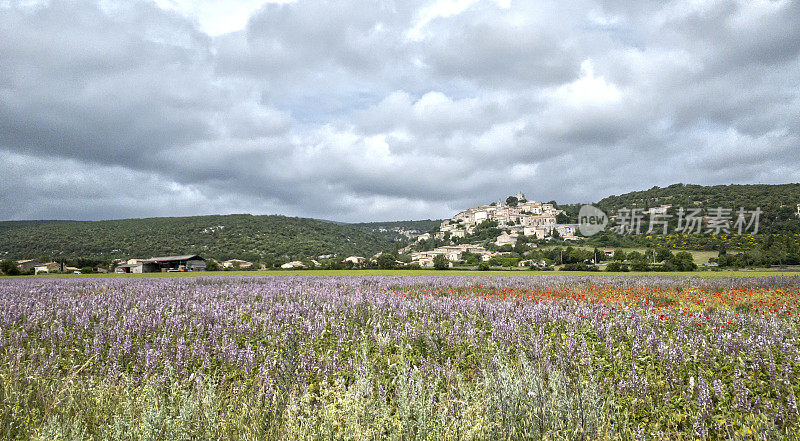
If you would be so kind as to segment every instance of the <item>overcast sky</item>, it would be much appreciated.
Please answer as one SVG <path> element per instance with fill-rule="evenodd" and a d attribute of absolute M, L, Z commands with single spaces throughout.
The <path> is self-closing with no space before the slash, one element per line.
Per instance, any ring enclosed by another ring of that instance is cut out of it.
<path fill-rule="evenodd" d="M 449 218 L 455 211 L 522 191 L 531 199 L 569 203 L 595 201 L 607 195 L 681 182 L 703 184 L 800 182 L 800 1 L 611 1 L 423 0 L 418 1 L 310 0 L 267 2 L 261 0 L 51 1 L 0 1 L 0 219 L 98 219 L 226 213 L 280 214 L 348 221 Z"/>

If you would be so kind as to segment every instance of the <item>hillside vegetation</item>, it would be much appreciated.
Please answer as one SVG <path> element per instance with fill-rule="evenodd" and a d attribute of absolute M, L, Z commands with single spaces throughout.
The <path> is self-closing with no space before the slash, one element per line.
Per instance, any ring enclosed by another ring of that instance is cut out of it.
<path fill-rule="evenodd" d="M 751 211 L 759 206 L 763 213 L 760 219 L 760 232 L 788 231 L 800 233 L 800 224 L 796 215 L 796 204 L 800 203 L 800 183 L 775 185 L 760 184 L 750 185 L 725 185 L 707 186 L 688 184 L 675 184 L 664 188 L 654 187 L 648 190 L 632 192 L 617 196 L 613 195 L 600 200 L 596 205 L 610 214 L 622 208 L 641 208 L 645 209 L 665 204 L 688 209 L 695 208 L 702 208 L 704 212 L 719 207 L 732 209 L 734 212 L 741 207 Z"/>
<path fill-rule="evenodd" d="M 416 220 L 380 222 L 370 222 L 349 224 L 349 225 L 362 231 L 376 233 L 394 241 L 407 243 L 411 237 L 433 230 L 441 224 L 442 220 L 435 220 L 427 219 L 425 220 Z"/>
<path fill-rule="evenodd" d="M 236 258 L 259 261 L 311 258 L 326 254 L 370 256 L 379 251 L 392 250 L 393 242 L 384 236 L 345 225 L 311 219 L 269 215 L 238 215 L 221 215 L 92 221 L 42 221 L 0 222 L 0 258 L 73 258 L 78 257 L 102 259 L 141 257 L 195 253 L 221 260 Z"/>

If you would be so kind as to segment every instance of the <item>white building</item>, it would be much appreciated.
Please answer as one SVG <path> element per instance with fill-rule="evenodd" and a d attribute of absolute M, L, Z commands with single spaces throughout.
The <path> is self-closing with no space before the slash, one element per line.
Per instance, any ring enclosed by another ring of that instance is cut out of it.
<path fill-rule="evenodd" d="M 349 262 L 354 264 L 355 265 L 359 265 L 363 264 L 366 260 L 366 258 L 365 257 L 355 256 L 351 256 L 344 259 L 343 262 Z"/>
<path fill-rule="evenodd" d="M 515 246 L 517 241 L 517 237 L 516 233 L 509 235 L 507 232 L 503 231 L 500 236 L 498 236 L 494 244 L 498 246 L 510 245 Z"/>
<path fill-rule="evenodd" d="M 534 236 L 538 239 L 544 239 L 549 234 L 550 228 L 543 226 L 533 226 L 531 227 L 524 227 L 523 231 L 523 235 L 528 236 Z"/>
<path fill-rule="evenodd" d="M 416 262 L 423 267 L 432 267 L 434 258 L 439 255 L 444 255 L 449 261 L 454 262 L 462 260 L 464 253 L 467 252 L 474 254 L 480 255 L 484 257 L 490 254 L 487 250 L 480 246 L 467 244 L 460 244 L 462 245 L 436 247 L 436 249 L 429 251 L 416 252 L 412 253 L 412 262 Z"/>
<path fill-rule="evenodd" d="M 222 266 L 225 268 L 240 268 L 244 269 L 252 267 L 253 263 L 248 261 L 236 259 L 232 259 L 222 262 Z"/>
<path fill-rule="evenodd" d="M 575 234 L 577 230 L 577 225 L 573 224 L 560 224 L 555 226 L 555 229 L 559 234 L 562 239 L 569 240 L 577 240 L 579 239 Z"/>
<path fill-rule="evenodd" d="M 45 263 L 35 266 L 34 269 L 35 274 L 55 272 L 59 271 L 60 267 L 60 264 L 56 262 L 48 262 L 50 263 Z"/>
<path fill-rule="evenodd" d="M 662 206 L 655 207 L 651 207 L 648 211 L 647 213 L 651 215 L 665 215 L 667 214 L 667 210 L 673 206 L 671 205 L 660 205 Z"/>

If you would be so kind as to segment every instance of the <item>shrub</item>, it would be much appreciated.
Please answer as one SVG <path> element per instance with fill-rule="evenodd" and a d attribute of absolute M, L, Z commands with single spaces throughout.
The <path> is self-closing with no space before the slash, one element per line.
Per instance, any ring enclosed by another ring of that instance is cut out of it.
<path fill-rule="evenodd" d="M 433 260 L 433 264 L 435 269 L 440 270 L 445 270 L 449 268 L 450 266 L 450 262 L 448 258 L 444 255 L 440 254 L 436 256 L 435 256 Z"/>
<path fill-rule="evenodd" d="M 21 273 L 16 261 L 12 260 L 4 260 L 0 262 L 0 270 L 3 274 L 11 276 L 20 275 Z"/>
<path fill-rule="evenodd" d="M 599 268 L 595 265 L 588 265 L 584 263 L 571 263 L 563 266 L 560 270 L 563 271 L 599 271 Z"/>
<path fill-rule="evenodd" d="M 630 270 L 629 269 L 628 265 L 617 261 L 613 261 L 606 266 L 606 271 L 611 272 L 627 272 Z"/>

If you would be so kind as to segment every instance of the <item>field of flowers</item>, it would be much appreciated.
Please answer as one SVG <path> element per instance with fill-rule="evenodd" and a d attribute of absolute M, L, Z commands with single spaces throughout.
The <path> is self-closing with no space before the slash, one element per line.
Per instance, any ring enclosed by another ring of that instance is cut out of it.
<path fill-rule="evenodd" d="M 429 440 L 604 439 L 666 440 L 687 439 L 800 439 L 797 398 L 800 393 L 800 277 L 718 278 L 565 276 L 555 277 L 496 277 L 364 276 L 321 277 L 284 276 L 240 278 L 0 279 L 0 439 L 187 439 Z"/>

